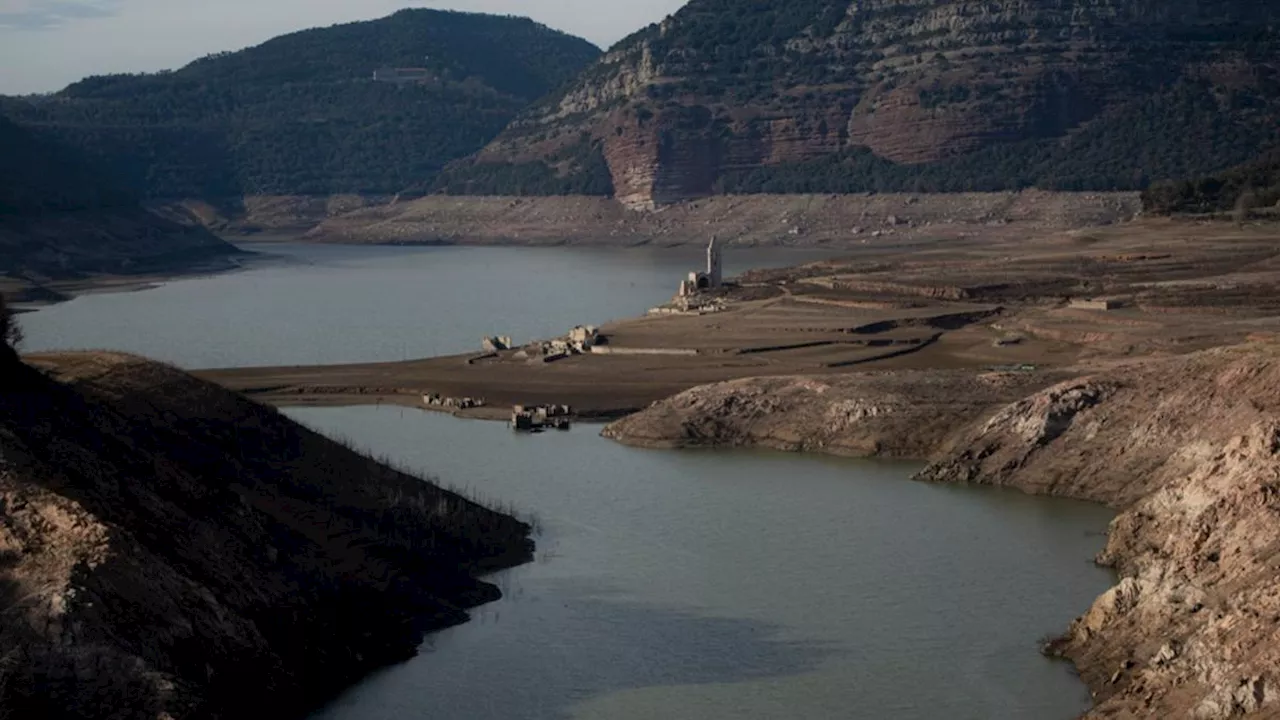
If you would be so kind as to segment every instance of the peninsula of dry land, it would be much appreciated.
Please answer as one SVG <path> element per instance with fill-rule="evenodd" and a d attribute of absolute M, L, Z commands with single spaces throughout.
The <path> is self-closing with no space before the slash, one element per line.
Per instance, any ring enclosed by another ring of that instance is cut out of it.
<path fill-rule="evenodd" d="M 721 311 L 650 315 L 602 326 L 603 348 L 553 361 L 515 348 L 485 354 L 477 341 L 475 353 L 394 363 L 210 370 L 199 375 L 256 397 L 280 403 L 421 402 L 422 394 L 485 399 L 488 413 L 504 413 L 513 404 L 568 404 L 588 416 L 622 416 L 696 386 L 734 379 L 804 375 L 845 377 L 888 372 L 1002 374 L 1047 384 L 1057 373 L 1233 344 L 1280 329 L 1275 227 L 1154 220 L 1043 236 L 883 242 L 860 247 L 844 258 L 787 269 L 747 273 L 714 295 Z"/>
<path fill-rule="evenodd" d="M 651 447 L 746 446 L 931 460 L 921 480 L 994 484 L 1105 503 L 1121 510 L 1099 561 L 1117 569 L 1121 580 L 1045 651 L 1073 660 L 1095 696 L 1094 718 L 1274 716 L 1280 708 L 1280 403 L 1280 226 L 1148 219 L 1101 228 L 1042 234 L 868 243 L 844 259 L 744 275 L 717 296 L 717 312 L 655 315 L 602 327 L 608 352 L 571 355 L 553 362 L 521 349 L 391 364 L 205 371 L 201 376 L 273 403 L 395 402 L 422 406 L 422 394 L 486 399 L 489 407 L 462 412 L 499 418 L 511 404 L 569 403 L 582 415 L 622 415 L 603 434 L 622 442 Z"/>

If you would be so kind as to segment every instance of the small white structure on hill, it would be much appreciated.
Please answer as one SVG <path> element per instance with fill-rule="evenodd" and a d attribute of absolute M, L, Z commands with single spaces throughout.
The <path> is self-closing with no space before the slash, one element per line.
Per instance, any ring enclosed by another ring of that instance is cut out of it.
<path fill-rule="evenodd" d="M 721 249 L 717 243 L 717 239 L 713 236 L 707 248 L 707 262 L 705 272 L 691 272 L 686 280 L 682 281 L 678 296 L 685 297 L 695 294 L 700 291 L 716 289 L 721 287 L 723 282 Z"/>
<path fill-rule="evenodd" d="M 1072 299 L 1069 306 L 1074 309 L 1096 310 L 1107 311 L 1118 309 L 1124 306 L 1123 301 L 1113 298 L 1092 298 L 1088 299 Z"/>

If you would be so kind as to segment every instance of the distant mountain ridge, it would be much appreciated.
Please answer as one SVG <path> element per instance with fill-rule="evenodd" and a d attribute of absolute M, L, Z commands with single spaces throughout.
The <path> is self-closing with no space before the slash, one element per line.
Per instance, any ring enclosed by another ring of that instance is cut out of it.
<path fill-rule="evenodd" d="M 406 10 L 382 19 L 295 32 L 244 50 L 207 56 L 171 73 L 90 77 L 48 98 L 0 98 L 0 111 L 41 135 L 81 151 L 126 188 L 145 198 L 214 197 L 351 193 L 392 194 L 431 177 L 449 161 L 473 152 L 490 140 L 527 104 L 567 82 L 601 53 L 594 45 L 526 19 L 430 10 Z M 412 68 L 400 78 L 386 70 Z"/>
<path fill-rule="evenodd" d="M 451 166 L 434 185 L 437 191 L 458 194 L 555 194 L 569 187 L 589 189 L 643 207 L 720 193 L 1003 190 L 1027 187 L 1085 190 L 1140 189 L 1155 181 L 1211 172 L 1245 161 L 1280 140 L 1280 4 L 1241 0 L 993 0 L 979 4 L 962 0 L 694 0 L 672 16 L 623 40 L 568 88 L 527 110 L 481 153 Z"/>

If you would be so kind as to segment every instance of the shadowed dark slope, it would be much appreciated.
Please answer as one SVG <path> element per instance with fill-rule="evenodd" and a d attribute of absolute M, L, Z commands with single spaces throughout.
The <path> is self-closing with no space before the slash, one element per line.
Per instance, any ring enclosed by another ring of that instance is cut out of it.
<path fill-rule="evenodd" d="M 88 273 L 130 273 L 188 269 L 237 252 L 235 248 L 204 230 L 182 226 L 144 211 L 135 196 L 89 165 L 76 150 L 42 138 L 0 116 L 0 273 L 37 279 L 72 277 Z"/>
<path fill-rule="evenodd" d="M 0 380 L 0 588 L 0 631 L 17 662 L 0 666 L 0 706 L 28 717 L 141 717 L 293 717 L 380 665 L 412 656 L 426 631 L 466 620 L 464 608 L 499 597 L 498 589 L 472 578 L 475 573 L 522 562 L 530 556 L 529 526 L 342 448 L 270 410 L 173 369 L 128 356 L 95 354 L 57 357 L 55 379 L 9 361 Z"/>

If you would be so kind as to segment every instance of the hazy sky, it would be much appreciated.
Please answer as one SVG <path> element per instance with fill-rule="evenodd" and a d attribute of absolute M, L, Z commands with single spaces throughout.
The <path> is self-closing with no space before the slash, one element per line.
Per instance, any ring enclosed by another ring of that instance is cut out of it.
<path fill-rule="evenodd" d="M 0 95 L 52 91 L 88 75 L 178 68 L 193 59 L 213 52 L 240 49 L 293 30 L 384 16 L 404 7 L 426 7 L 529 16 L 542 23 L 585 38 L 604 48 L 633 31 L 675 11 L 684 0 L 139 0 L 0 0 Z"/>

